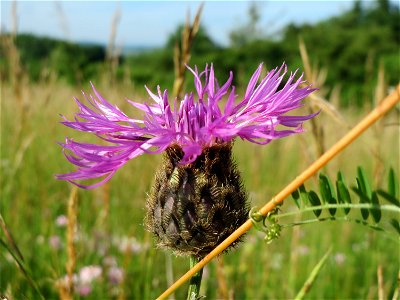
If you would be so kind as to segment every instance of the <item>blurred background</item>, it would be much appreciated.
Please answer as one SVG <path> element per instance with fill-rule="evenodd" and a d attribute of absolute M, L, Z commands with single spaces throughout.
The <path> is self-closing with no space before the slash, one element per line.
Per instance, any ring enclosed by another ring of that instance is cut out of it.
<path fill-rule="evenodd" d="M 399 71 L 398 52 L 400 24 L 398 7 L 393 1 L 269 1 L 249 2 L 243 1 L 221 2 L 209 2 L 205 5 L 200 28 L 193 46 L 190 64 L 202 67 L 207 63 L 213 62 L 222 76 L 232 69 L 236 75 L 237 86 L 241 80 L 245 81 L 259 63 L 264 61 L 268 69 L 286 62 L 293 70 L 302 66 L 298 48 L 299 36 L 303 39 L 314 63 L 325 69 L 330 69 L 326 73 L 326 84 L 341 89 L 341 100 L 345 105 L 354 104 L 359 106 L 367 102 L 377 78 L 376 69 L 381 65 L 386 72 L 386 79 L 389 85 L 397 83 Z M 15 45 L 19 52 L 20 64 L 30 80 L 36 82 L 54 76 L 68 84 L 79 85 L 100 79 L 106 71 L 112 71 L 113 80 L 132 82 L 141 88 L 145 84 L 151 87 L 159 85 L 164 88 L 170 87 L 173 77 L 173 46 L 180 33 L 189 9 L 193 15 L 200 2 L 183 2 L 158 1 L 142 2 L 130 1 L 114 2 L 46 1 L 16 2 L 2 1 L 1 23 L 3 35 L 15 35 Z M 1 47 L 1 74 L 4 79 L 10 79 L 6 48 Z M 104 61 L 109 61 L 111 70 L 104 70 Z"/>
<path fill-rule="evenodd" d="M 105 98 L 129 114 L 135 113 L 125 100 L 149 101 L 144 84 L 154 91 L 158 85 L 171 91 L 177 76 L 174 59 L 182 41 L 181 33 L 188 18 L 192 23 L 201 1 L 116 1 L 1 1 L 0 65 L 1 87 L 1 159 L 0 197 L 1 213 L 0 294 L 12 299 L 64 299 L 154 299 L 188 269 L 188 261 L 154 248 L 152 237 L 143 228 L 146 194 L 151 188 L 154 173 L 161 161 L 161 155 L 139 157 L 120 170 L 109 183 L 95 190 L 75 192 L 68 183 L 55 180 L 54 174 L 72 171 L 57 143 L 68 136 L 80 141 L 92 141 L 90 136 L 72 131 L 59 124 L 61 114 L 71 118 L 77 109 L 72 99 L 83 90 L 90 92 L 89 81 L 93 82 Z M 306 125 L 307 133 L 262 147 L 236 141 L 235 154 L 252 206 L 262 205 L 338 139 L 391 91 L 400 79 L 400 13 L 397 1 L 370 0 L 366 1 L 205 1 L 198 30 L 191 44 L 189 65 L 203 69 L 206 63 L 213 63 L 220 82 L 226 80 L 230 71 L 234 72 L 234 84 L 242 94 L 251 75 L 260 63 L 264 63 L 266 71 L 286 63 L 291 71 L 299 69 L 314 86 L 320 88 L 314 99 L 308 99 L 304 112 L 322 110 L 315 122 Z M 291 299 L 297 294 L 315 265 L 331 245 L 334 251 L 308 294 L 309 299 L 394 299 L 399 275 L 399 243 L 388 234 L 376 232 L 356 222 L 323 222 L 298 227 L 293 224 L 312 214 L 289 220 L 279 239 L 266 246 L 263 235 L 253 229 L 239 247 L 208 265 L 205 270 L 202 292 L 209 299 Z M 399 174 L 399 111 L 398 106 L 323 170 L 334 178 L 338 170 L 342 170 L 350 184 L 354 184 L 357 165 L 363 165 L 376 188 L 385 186 L 388 172 L 391 167 Z M 186 71 L 183 91 L 193 91 L 192 76 Z M 281 209 L 290 212 L 295 209 L 291 199 Z M 185 298 L 185 286 L 172 297 Z M 73 287 L 69 285 L 67 273 L 73 274 Z M 305 185 L 315 187 L 317 181 L 313 179 Z"/>

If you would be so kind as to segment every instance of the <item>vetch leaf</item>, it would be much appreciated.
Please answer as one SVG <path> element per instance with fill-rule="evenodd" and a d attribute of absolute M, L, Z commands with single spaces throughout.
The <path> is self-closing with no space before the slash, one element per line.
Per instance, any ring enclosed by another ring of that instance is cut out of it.
<path fill-rule="evenodd" d="M 396 175 L 394 172 L 393 168 L 390 168 L 389 172 L 388 181 L 388 190 L 389 194 L 395 198 L 398 198 L 398 193 L 399 189 L 398 180 Z"/>
<path fill-rule="evenodd" d="M 400 225 L 399 221 L 395 219 L 391 219 L 390 221 L 391 225 L 392 225 L 399 235 L 400 235 Z"/>
<path fill-rule="evenodd" d="M 291 194 L 294 201 L 297 207 L 300 209 L 300 195 L 298 190 L 296 190 Z"/>
<path fill-rule="evenodd" d="M 370 201 L 367 196 L 363 193 L 361 186 L 361 183 L 358 177 L 357 180 L 357 188 L 353 187 L 352 190 L 359 196 L 360 202 L 361 203 L 370 203 Z M 362 208 L 361 211 L 362 218 L 365 220 L 368 218 L 369 214 L 369 213 L 368 209 Z"/>
<path fill-rule="evenodd" d="M 370 212 L 373 218 L 376 223 L 380 223 L 379 222 L 381 218 L 381 211 L 379 206 L 379 202 L 377 194 L 378 193 L 374 191 L 372 194 L 371 200 L 373 205 L 377 207 L 370 209 Z"/>
<path fill-rule="evenodd" d="M 318 196 L 314 191 L 310 191 L 308 194 L 308 199 L 312 206 L 320 206 L 321 204 L 321 202 Z M 313 211 L 317 218 L 318 217 L 319 217 L 321 213 L 321 209 L 317 209 Z"/>
<path fill-rule="evenodd" d="M 338 197 L 338 202 L 341 203 L 351 203 L 350 193 L 349 192 L 346 186 L 343 182 L 339 180 L 339 181 L 336 182 L 337 193 Z M 350 212 L 350 207 L 346 208 L 344 208 L 344 211 L 346 215 Z"/>
<path fill-rule="evenodd" d="M 345 179 L 343 174 L 340 170 L 337 175 L 337 181 L 340 181 L 344 183 L 345 181 Z"/>
<path fill-rule="evenodd" d="M 319 181 L 320 191 L 322 198 L 325 203 L 334 204 L 338 203 L 337 202 L 335 198 L 335 192 L 334 190 L 331 182 L 327 176 L 323 174 L 319 174 Z M 336 208 L 329 208 L 329 213 L 330 211 L 331 216 L 334 216 L 336 212 Z"/>
<path fill-rule="evenodd" d="M 308 194 L 304 185 L 303 183 L 299 188 L 298 191 L 299 189 L 301 199 L 306 206 L 309 203 Z"/>
<path fill-rule="evenodd" d="M 360 185 L 359 186 L 359 187 L 364 195 L 366 195 L 369 203 L 372 201 L 370 201 L 371 199 L 372 193 L 371 188 L 368 181 L 365 171 L 360 165 L 357 169 L 357 173 Z"/>
<path fill-rule="evenodd" d="M 384 198 L 389 202 L 394 205 L 398 207 L 400 207 L 400 204 L 399 199 L 397 199 L 393 196 L 386 192 L 386 191 L 380 189 L 376 191 L 378 192 L 377 193 Z"/>

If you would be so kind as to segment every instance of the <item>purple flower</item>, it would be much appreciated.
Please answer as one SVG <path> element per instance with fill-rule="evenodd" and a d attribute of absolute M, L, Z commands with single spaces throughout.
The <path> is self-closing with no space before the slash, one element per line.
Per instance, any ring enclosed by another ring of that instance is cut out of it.
<path fill-rule="evenodd" d="M 102 273 L 102 268 L 99 266 L 93 265 L 89 265 L 91 266 L 86 266 L 81 269 L 79 273 L 79 283 L 83 285 L 88 284 L 89 284 L 94 280 L 100 277 Z"/>
<path fill-rule="evenodd" d="M 113 285 L 118 285 L 122 282 L 124 277 L 124 273 L 123 269 L 113 266 L 108 271 L 108 278 L 109 282 Z"/>
<path fill-rule="evenodd" d="M 64 215 L 59 215 L 56 219 L 56 225 L 59 227 L 66 227 L 68 223 L 68 218 Z"/>
<path fill-rule="evenodd" d="M 302 132 L 302 123 L 316 115 L 296 116 L 285 114 L 302 106 L 302 99 L 314 91 L 310 86 L 300 87 L 303 82 L 303 74 L 296 79 L 296 73 L 291 73 L 286 83 L 282 82 L 287 71 L 286 65 L 273 69 L 257 85 L 262 69 L 262 63 L 251 77 L 243 98 L 236 103 L 238 96 L 232 83 L 233 75 L 231 71 L 227 82 L 220 86 L 214 75 L 213 65 L 199 73 L 197 69 L 188 69 L 193 73 L 196 93 L 189 93 L 178 103 L 176 98 L 172 106 L 169 101 L 167 89 L 163 93 L 158 86 L 158 93 L 154 94 L 146 87 L 150 97 L 154 100 L 154 104 L 144 104 L 128 100 L 131 105 L 144 112 L 144 116 L 142 120 L 129 117 L 118 108 L 106 101 L 92 85 L 94 96 L 83 94 L 89 106 L 74 98 L 80 109 L 72 122 L 64 118 L 63 124 L 77 130 L 93 133 L 107 143 L 107 145 L 76 142 L 72 139 L 67 138 L 65 143 L 61 144 L 67 159 L 78 167 L 75 172 L 57 175 L 58 179 L 66 180 L 84 188 L 94 188 L 109 180 L 119 168 L 131 159 L 145 153 L 155 154 L 163 152 L 172 145 L 177 144 L 183 149 L 184 155 L 180 163 L 184 165 L 194 162 L 203 149 L 219 143 L 229 142 L 237 137 L 259 144 L 267 144 L 273 140 L 297 133 Z M 88 186 L 77 183 L 78 180 L 102 178 L 99 182 Z M 226 103 L 222 106 L 222 99 L 226 99 Z"/>
<path fill-rule="evenodd" d="M 58 250 L 62 248 L 62 243 L 61 239 L 58 235 L 54 235 L 49 238 L 49 244 L 52 249 Z"/>
<path fill-rule="evenodd" d="M 82 285 L 77 288 L 79 295 L 83 297 L 88 296 L 92 291 L 92 289 L 90 285 Z"/>

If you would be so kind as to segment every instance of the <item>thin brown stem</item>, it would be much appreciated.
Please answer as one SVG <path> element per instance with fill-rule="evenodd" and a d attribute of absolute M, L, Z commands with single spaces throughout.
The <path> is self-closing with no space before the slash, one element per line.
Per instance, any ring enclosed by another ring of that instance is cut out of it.
<path fill-rule="evenodd" d="M 66 265 L 67 274 L 68 278 L 68 290 L 71 296 L 74 287 L 73 280 L 73 275 L 76 264 L 76 252 L 74 240 L 75 240 L 75 233 L 77 221 L 77 187 L 74 186 L 71 191 L 70 197 L 68 203 L 68 215 L 67 238 L 67 255 L 68 259 Z"/>
<path fill-rule="evenodd" d="M 217 261 L 217 271 L 218 291 L 218 295 L 219 299 L 221 299 L 228 300 L 229 298 L 228 290 L 225 273 L 224 270 L 224 263 L 223 256 L 220 256 Z"/>
<path fill-rule="evenodd" d="M 378 298 L 379 300 L 383 300 L 385 299 L 384 294 L 384 287 L 383 274 L 382 265 L 379 264 L 377 270 L 378 288 Z"/>

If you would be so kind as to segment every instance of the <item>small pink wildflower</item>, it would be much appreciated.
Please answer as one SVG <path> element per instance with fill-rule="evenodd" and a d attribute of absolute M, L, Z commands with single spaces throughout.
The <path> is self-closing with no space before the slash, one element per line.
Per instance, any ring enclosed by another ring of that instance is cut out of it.
<path fill-rule="evenodd" d="M 118 285 L 122 282 L 124 277 L 124 273 L 123 269 L 113 266 L 108 271 L 108 278 L 109 282 L 113 285 Z"/>
<path fill-rule="evenodd" d="M 60 227 L 65 227 L 68 223 L 68 218 L 64 215 L 60 215 L 56 218 L 56 222 L 55 220 L 57 226 Z"/>
<path fill-rule="evenodd" d="M 77 287 L 77 292 L 78 292 L 80 296 L 84 297 L 89 295 L 91 293 L 92 289 L 90 285 L 86 284 L 85 285 L 81 285 Z"/>
<path fill-rule="evenodd" d="M 54 236 L 50 236 L 49 240 L 49 244 L 52 249 L 58 250 L 62 248 L 62 244 L 61 239 L 58 235 L 52 235 Z"/>
<path fill-rule="evenodd" d="M 81 269 L 78 276 L 78 280 L 80 284 L 89 284 L 94 280 L 100 277 L 102 273 L 102 268 L 99 266 L 93 265 L 89 265 L 91 266 L 86 266 Z"/>

